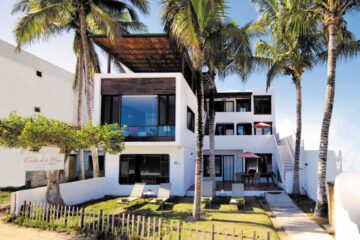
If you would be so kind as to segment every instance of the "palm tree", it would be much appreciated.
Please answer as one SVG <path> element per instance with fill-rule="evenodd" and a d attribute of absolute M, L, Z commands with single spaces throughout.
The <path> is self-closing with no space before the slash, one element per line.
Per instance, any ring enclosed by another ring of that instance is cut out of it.
<path fill-rule="evenodd" d="M 127 33 L 130 30 L 144 30 L 143 25 L 138 21 L 138 17 L 133 8 L 137 8 L 143 12 L 147 12 L 147 0 L 130 0 L 126 2 L 114 0 L 95 0 L 91 1 L 69 0 L 20 0 L 13 6 L 13 13 L 21 12 L 25 14 L 18 21 L 14 30 L 19 50 L 24 45 L 33 43 L 38 40 L 46 40 L 51 37 L 71 31 L 75 32 L 73 47 L 75 53 L 77 57 L 77 62 L 75 71 L 74 88 L 78 87 L 78 107 L 77 120 L 80 127 L 82 124 L 82 94 L 85 93 L 88 111 L 88 121 L 92 122 L 93 91 L 92 86 L 93 76 L 96 72 L 100 72 L 98 57 L 89 35 L 93 33 L 99 34 L 106 33 L 113 39 L 123 33 Z M 94 177 L 99 176 L 98 155 L 96 148 L 92 148 L 93 155 Z M 81 178 L 85 178 L 84 169 L 83 151 L 80 148 Z M 57 173 L 56 178 L 61 177 Z M 84 23 L 84 13 L 86 21 Z"/>
<path fill-rule="evenodd" d="M 193 64 L 198 76 L 197 85 L 197 99 L 198 103 L 197 112 L 197 129 L 196 133 L 197 139 L 197 145 L 195 171 L 195 189 L 193 211 L 193 220 L 200 220 L 201 191 L 202 175 L 203 149 L 203 140 L 204 126 L 203 122 L 204 112 L 204 99 L 203 78 L 202 67 L 204 66 L 205 56 L 205 48 L 209 35 L 216 30 L 215 28 L 219 22 L 223 21 L 225 14 L 225 2 L 221 0 L 185 0 L 181 1 L 177 0 L 160 0 L 163 7 L 162 18 L 167 30 L 169 31 L 170 35 L 178 44 L 191 52 Z"/>
<path fill-rule="evenodd" d="M 219 76 L 222 81 L 227 76 L 233 74 L 237 74 L 244 80 L 251 70 L 252 55 L 250 45 L 251 34 L 248 31 L 249 24 L 242 28 L 240 28 L 233 20 L 228 22 L 222 23 L 218 26 L 216 31 L 212 33 L 209 37 L 205 47 L 205 63 L 209 69 L 209 73 L 208 75 L 210 84 L 208 116 L 209 130 L 209 172 L 210 178 L 213 184 L 213 194 L 214 196 L 216 191 L 215 156 L 215 126 L 214 122 L 215 118 L 214 103 L 214 98 L 215 76 Z"/>
<path fill-rule="evenodd" d="M 301 20 L 302 25 L 308 24 L 306 34 L 294 28 L 289 27 L 297 24 L 294 19 L 290 19 L 289 15 L 306 7 L 306 2 L 291 2 L 284 0 L 277 1 L 265 0 L 253 0 L 260 10 L 261 14 L 261 19 L 259 20 L 264 27 L 268 29 L 272 43 L 260 40 L 256 44 L 256 52 L 257 62 L 263 63 L 260 67 L 268 69 L 267 78 L 267 89 L 269 88 L 274 78 L 279 75 L 287 75 L 291 77 L 296 89 L 296 135 L 294 159 L 293 194 L 300 195 L 299 176 L 300 150 L 302 127 L 302 101 L 301 80 L 304 72 L 311 69 L 315 62 L 317 54 L 323 50 L 324 44 L 324 38 L 317 31 L 316 25 L 312 25 L 305 21 Z"/>
<path fill-rule="evenodd" d="M 356 0 L 311 0 L 312 6 L 301 11 L 299 13 L 296 17 L 306 19 L 303 17 L 311 17 L 317 20 L 321 23 L 327 34 L 328 43 L 327 50 L 327 80 L 324 112 L 323 117 L 321 131 L 319 152 L 318 173 L 319 180 L 318 178 L 317 200 L 314 212 L 315 216 L 327 216 L 327 208 L 326 181 L 326 170 L 328 147 L 328 140 L 330 127 L 332 116 L 335 97 L 335 90 L 336 70 L 338 46 L 344 36 L 343 34 L 346 29 L 346 22 L 343 17 L 350 12 L 358 11 L 360 8 L 360 1 Z"/>

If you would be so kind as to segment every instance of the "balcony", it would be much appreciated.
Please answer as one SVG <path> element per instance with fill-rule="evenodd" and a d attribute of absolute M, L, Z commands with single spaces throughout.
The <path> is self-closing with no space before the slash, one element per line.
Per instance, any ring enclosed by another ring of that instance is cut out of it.
<path fill-rule="evenodd" d="M 123 133 L 125 137 L 125 141 L 131 142 L 142 141 L 175 141 L 175 126 L 171 126 L 167 125 L 165 126 L 130 126 L 125 129 Z"/>

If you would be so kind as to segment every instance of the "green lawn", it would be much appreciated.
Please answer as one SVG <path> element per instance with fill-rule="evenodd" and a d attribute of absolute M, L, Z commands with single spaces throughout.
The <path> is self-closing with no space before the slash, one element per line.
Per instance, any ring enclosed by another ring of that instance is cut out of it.
<path fill-rule="evenodd" d="M 270 232 L 272 240 L 279 238 L 269 217 L 266 213 L 262 206 L 263 199 L 254 197 L 246 197 L 246 211 L 238 211 L 234 205 L 231 210 L 228 203 L 230 198 L 217 198 L 211 209 L 202 205 L 203 215 L 203 220 L 196 223 L 191 221 L 192 204 L 193 198 L 186 197 L 184 198 L 174 198 L 166 205 L 163 211 L 158 207 L 160 206 L 152 204 L 147 204 L 142 200 L 131 203 L 129 206 L 128 212 L 148 216 L 162 217 L 165 223 L 171 219 L 174 220 L 181 220 L 187 227 L 191 226 L 194 227 L 198 224 L 199 229 L 210 229 L 211 225 L 214 224 L 216 230 L 232 232 L 234 228 L 237 234 L 242 230 L 246 236 L 251 236 L 255 230 L 260 237 L 257 239 L 264 239 L 266 233 Z M 86 211 L 96 211 L 103 209 L 105 214 L 116 214 L 126 212 L 126 204 L 119 204 L 115 202 L 121 198 L 110 198 L 86 204 L 84 204 Z"/>
<path fill-rule="evenodd" d="M 11 193 L 9 192 L 0 191 L 0 204 L 9 203 L 10 203 L 11 197 Z"/>

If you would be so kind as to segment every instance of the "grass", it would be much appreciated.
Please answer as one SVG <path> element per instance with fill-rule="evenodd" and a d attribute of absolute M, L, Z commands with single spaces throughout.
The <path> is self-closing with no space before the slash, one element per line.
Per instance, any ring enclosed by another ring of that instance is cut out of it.
<path fill-rule="evenodd" d="M 11 199 L 11 193 L 9 192 L 4 191 L 0 191 L 0 204 L 5 204 L 10 203 Z"/>
<path fill-rule="evenodd" d="M 193 198 L 188 197 L 182 198 L 174 198 L 161 210 L 158 205 L 152 204 L 147 204 L 142 200 L 130 203 L 128 210 L 126 208 L 126 204 L 120 204 L 116 202 L 121 198 L 113 198 L 109 197 L 104 199 L 88 203 L 84 205 L 86 211 L 97 211 L 101 209 L 103 210 L 105 214 L 118 214 L 126 211 L 136 214 L 147 216 L 161 217 L 164 219 L 164 223 L 169 222 L 170 219 L 175 220 L 181 220 L 186 227 L 195 227 L 196 223 L 199 228 L 209 230 L 213 223 L 215 226 L 215 230 L 232 232 L 236 228 L 236 232 L 243 231 L 245 235 L 252 236 L 255 230 L 260 237 L 259 239 L 264 239 L 265 235 L 270 232 L 271 239 L 280 239 L 272 223 L 263 206 L 263 199 L 255 197 L 246 197 L 246 207 L 245 211 L 237 211 L 236 206 L 232 206 L 230 211 L 229 198 L 216 198 L 211 209 L 203 204 L 202 207 L 203 216 L 202 220 L 195 223 L 191 221 Z"/>

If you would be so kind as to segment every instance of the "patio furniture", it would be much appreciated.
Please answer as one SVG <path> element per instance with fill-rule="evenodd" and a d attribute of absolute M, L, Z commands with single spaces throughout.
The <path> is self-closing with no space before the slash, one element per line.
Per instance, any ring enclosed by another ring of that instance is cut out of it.
<path fill-rule="evenodd" d="M 240 183 L 235 183 L 233 184 L 232 185 L 232 197 L 230 201 L 230 209 L 231 211 L 231 206 L 234 205 L 238 206 L 242 205 L 245 212 L 245 197 L 244 184 Z"/>
<path fill-rule="evenodd" d="M 260 183 L 261 175 L 263 174 L 259 173 L 255 173 L 253 178 L 253 182 L 254 186 L 256 183 Z"/>
<path fill-rule="evenodd" d="M 213 181 L 203 181 L 202 184 L 202 190 L 201 203 L 205 203 L 205 204 L 209 203 L 211 209 L 211 203 L 213 199 L 212 182 Z"/>
<path fill-rule="evenodd" d="M 142 199 L 143 192 L 145 187 L 145 183 L 135 183 L 133 187 L 132 191 L 129 197 L 126 197 L 128 198 L 118 200 L 117 203 L 127 203 L 127 209 L 130 202 L 140 199 L 141 197 Z"/>
<path fill-rule="evenodd" d="M 171 187 L 171 183 L 161 183 L 158 192 L 157 197 L 151 200 L 150 203 L 156 204 L 160 205 L 161 209 L 162 210 L 163 210 L 163 206 L 167 200 L 168 201 L 170 199 Z"/>
<path fill-rule="evenodd" d="M 245 181 L 243 174 L 243 173 L 238 172 L 240 173 L 235 173 L 235 178 L 236 182 L 240 183 L 244 183 L 244 179 Z"/>

